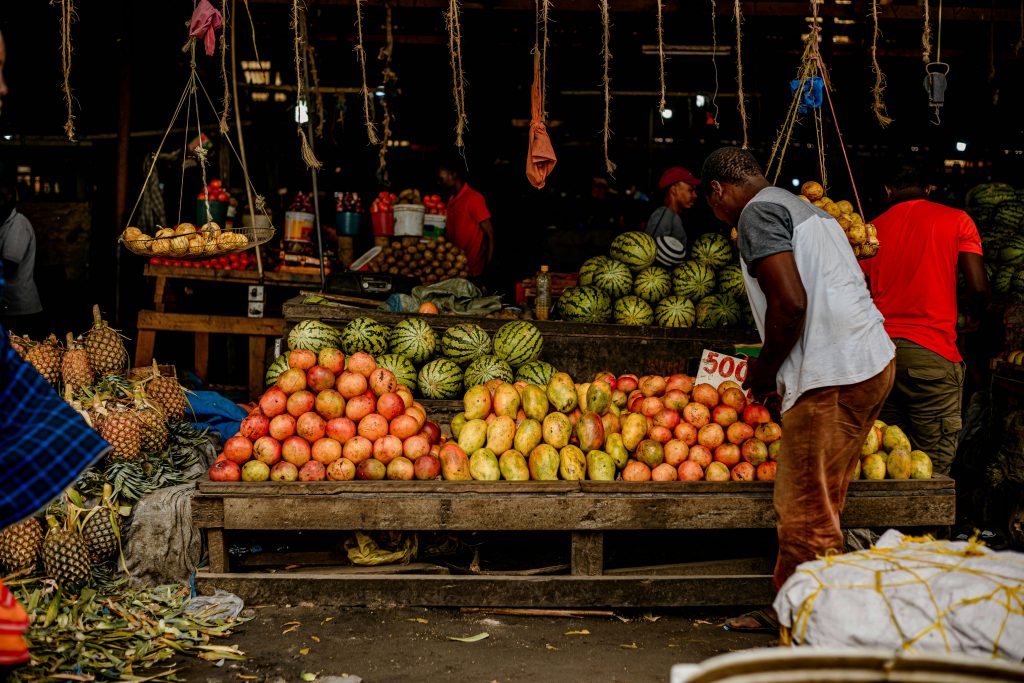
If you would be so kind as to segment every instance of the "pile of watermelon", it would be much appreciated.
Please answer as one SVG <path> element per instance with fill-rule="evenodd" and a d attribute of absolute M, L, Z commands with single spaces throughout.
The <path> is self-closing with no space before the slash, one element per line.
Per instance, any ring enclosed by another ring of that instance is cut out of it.
<path fill-rule="evenodd" d="M 972 188 L 966 196 L 965 209 L 972 216 L 981 234 L 987 274 L 993 291 L 1002 294 L 1009 294 L 1014 299 L 1024 301 L 1024 189 L 1018 190 L 1004 183 L 986 183 Z"/>
<path fill-rule="evenodd" d="M 473 386 L 496 380 L 507 382 L 522 381 L 546 384 L 555 371 L 554 367 L 540 359 L 544 338 L 532 323 L 525 321 L 511 321 L 499 328 L 493 336 L 474 323 L 458 323 L 439 335 L 424 318 L 407 318 L 391 327 L 369 317 L 358 317 L 339 329 L 317 319 L 299 322 L 288 334 L 288 350 L 305 349 L 318 353 L 325 348 L 337 348 L 347 355 L 364 352 L 374 356 L 377 366 L 392 371 L 400 384 L 408 388 L 420 399 L 451 400 L 461 398 L 464 386 Z M 266 384 L 271 386 L 288 366 L 287 354 L 276 358 L 266 373 Z"/>
<path fill-rule="evenodd" d="M 736 253 L 727 237 L 710 232 L 699 237 L 689 249 L 690 260 L 671 270 L 655 265 L 656 248 L 654 239 L 645 233 L 633 230 L 615 238 L 607 256 L 598 256 L 587 260 L 580 268 L 578 286 L 565 290 L 559 300 L 558 309 L 563 320 L 643 326 L 719 328 L 724 327 L 752 327 L 753 323 L 746 295 L 742 272 Z"/>

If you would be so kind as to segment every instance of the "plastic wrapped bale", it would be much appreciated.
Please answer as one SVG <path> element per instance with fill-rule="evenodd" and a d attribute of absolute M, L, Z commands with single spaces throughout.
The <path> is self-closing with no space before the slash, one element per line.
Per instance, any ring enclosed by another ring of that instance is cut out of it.
<path fill-rule="evenodd" d="M 132 521 L 124 542 L 124 555 L 128 571 L 135 585 L 158 585 L 170 583 L 186 583 L 201 560 L 202 546 L 200 533 L 192 523 L 191 502 L 196 487 L 192 483 L 161 489 L 143 497 L 133 508 Z"/>
<path fill-rule="evenodd" d="M 907 537 L 894 530 L 888 530 L 873 549 L 829 557 L 799 565 L 797 572 L 786 581 L 774 602 L 783 632 L 783 642 L 821 647 L 878 647 L 910 652 L 949 652 L 1021 662 L 1024 657 L 1024 612 L 1021 608 L 1021 591 L 1024 584 L 1024 554 L 1007 551 L 997 553 L 973 541 L 955 542 Z"/>

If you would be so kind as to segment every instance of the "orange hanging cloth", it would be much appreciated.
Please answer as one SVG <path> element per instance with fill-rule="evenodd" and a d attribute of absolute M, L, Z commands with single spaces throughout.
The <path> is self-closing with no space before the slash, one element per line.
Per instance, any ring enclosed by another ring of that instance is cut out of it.
<path fill-rule="evenodd" d="M 538 48 L 534 52 L 534 78 L 531 95 L 532 105 L 532 117 L 530 126 L 528 151 L 526 165 L 526 174 L 529 181 L 533 186 L 539 189 L 544 187 L 546 178 L 553 169 L 557 160 L 546 129 L 543 119 L 544 114 L 541 101 L 540 64 L 540 52 Z"/>

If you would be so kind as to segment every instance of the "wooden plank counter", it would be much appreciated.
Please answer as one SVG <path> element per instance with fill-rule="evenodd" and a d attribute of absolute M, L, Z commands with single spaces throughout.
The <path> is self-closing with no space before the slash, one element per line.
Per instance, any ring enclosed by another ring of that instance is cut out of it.
<path fill-rule="evenodd" d="M 722 530 L 722 543 L 728 543 L 729 530 L 773 528 L 772 482 L 394 482 L 218 483 L 202 480 L 192 501 L 193 520 L 208 542 L 211 566 L 196 578 L 204 586 L 232 590 L 247 600 L 268 600 L 274 591 L 284 591 L 294 601 L 303 590 L 324 604 L 375 604 L 380 601 L 405 604 L 470 606 L 665 606 L 755 604 L 771 599 L 769 574 L 734 574 L 721 563 L 711 563 L 713 573 L 638 573 L 604 570 L 604 533 L 619 531 Z M 396 569 L 355 575 L 336 568 L 281 573 L 235 572 L 227 550 L 232 533 L 267 531 L 360 531 L 467 532 L 564 532 L 570 544 L 571 574 L 552 576 L 395 574 Z M 953 524 L 955 516 L 954 481 L 939 476 L 933 480 L 852 481 L 842 521 L 844 527 L 915 527 Z"/>

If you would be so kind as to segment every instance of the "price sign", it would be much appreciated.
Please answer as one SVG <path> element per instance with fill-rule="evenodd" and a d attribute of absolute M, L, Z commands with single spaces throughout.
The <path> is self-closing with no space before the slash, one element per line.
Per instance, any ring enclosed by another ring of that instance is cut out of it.
<path fill-rule="evenodd" d="M 696 378 L 696 384 L 709 383 L 717 389 L 723 382 L 731 380 L 742 386 L 747 376 L 747 359 L 724 354 L 705 349 L 702 354 L 699 368 Z"/>

